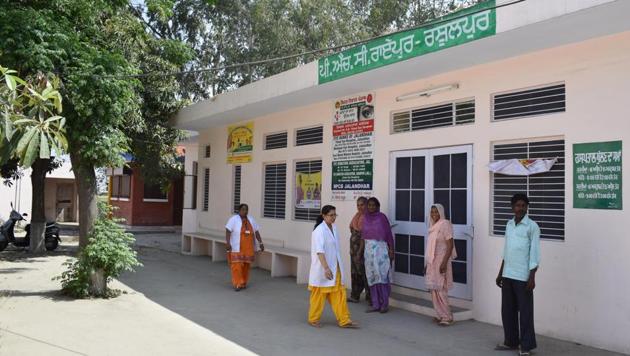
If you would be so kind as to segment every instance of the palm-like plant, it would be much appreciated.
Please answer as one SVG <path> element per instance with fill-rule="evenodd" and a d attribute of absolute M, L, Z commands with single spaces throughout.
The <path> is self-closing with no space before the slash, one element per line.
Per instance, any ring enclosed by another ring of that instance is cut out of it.
<path fill-rule="evenodd" d="M 39 252 L 44 250 L 45 212 L 44 208 L 45 186 L 44 182 L 51 158 L 51 154 L 60 155 L 67 149 L 67 139 L 65 133 L 65 118 L 59 115 L 62 110 L 62 98 L 58 90 L 59 80 L 55 77 L 49 78 L 42 74 L 33 79 L 34 85 L 18 77 L 16 71 L 0 66 L 0 164 L 4 165 L 11 160 L 17 161 L 22 168 L 32 168 L 31 179 L 33 191 L 32 197 L 31 244 L 31 251 Z"/>

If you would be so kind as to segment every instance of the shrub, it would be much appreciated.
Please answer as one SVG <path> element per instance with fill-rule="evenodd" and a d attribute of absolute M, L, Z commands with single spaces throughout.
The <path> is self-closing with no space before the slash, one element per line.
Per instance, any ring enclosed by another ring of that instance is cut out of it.
<path fill-rule="evenodd" d="M 112 217 L 113 208 L 108 204 L 101 201 L 98 206 L 99 213 L 94 227 L 89 236 L 89 244 L 79 252 L 76 260 L 68 260 L 64 264 L 68 269 L 55 279 L 61 281 L 62 291 L 66 294 L 76 298 L 97 297 L 108 297 L 115 296 L 116 292 L 107 288 L 107 283 L 116 278 L 125 271 L 133 271 L 134 267 L 141 266 L 137 259 L 137 253 L 131 248 L 135 240 L 133 235 L 125 232 L 119 224 L 120 220 Z"/>

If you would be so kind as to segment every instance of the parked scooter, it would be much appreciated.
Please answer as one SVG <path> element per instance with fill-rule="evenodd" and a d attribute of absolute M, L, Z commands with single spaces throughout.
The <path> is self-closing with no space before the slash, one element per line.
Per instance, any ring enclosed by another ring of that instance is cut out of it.
<path fill-rule="evenodd" d="M 8 220 L 0 226 L 0 251 L 3 251 L 8 245 L 10 243 L 17 247 L 28 247 L 30 244 L 30 224 L 27 224 L 25 228 L 26 233 L 25 237 L 20 237 L 16 238 L 14 232 L 15 226 L 18 221 L 22 221 L 28 214 L 21 214 L 14 209 L 11 202 L 11 212 Z M 56 249 L 60 241 L 59 233 L 60 229 L 56 222 L 47 222 L 45 230 L 45 246 L 46 250 L 51 251 Z"/>

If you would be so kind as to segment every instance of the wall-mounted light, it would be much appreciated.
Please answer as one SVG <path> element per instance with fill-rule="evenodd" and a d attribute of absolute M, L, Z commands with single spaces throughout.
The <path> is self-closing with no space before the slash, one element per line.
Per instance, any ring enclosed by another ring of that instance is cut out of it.
<path fill-rule="evenodd" d="M 396 97 L 397 102 L 416 98 L 423 97 L 428 97 L 437 93 L 457 89 L 459 88 L 459 83 L 455 83 L 436 87 L 430 88 L 425 90 L 412 93 L 406 94 Z"/>

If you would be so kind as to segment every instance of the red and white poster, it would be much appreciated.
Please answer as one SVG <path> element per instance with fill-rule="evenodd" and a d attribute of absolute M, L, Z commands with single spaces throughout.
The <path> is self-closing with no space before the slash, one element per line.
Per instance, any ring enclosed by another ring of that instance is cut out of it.
<path fill-rule="evenodd" d="M 367 93 L 335 100 L 333 127 L 332 196 L 332 200 L 342 201 L 347 200 L 353 200 L 362 195 L 371 195 L 373 180 L 374 125 L 374 93 Z"/>

